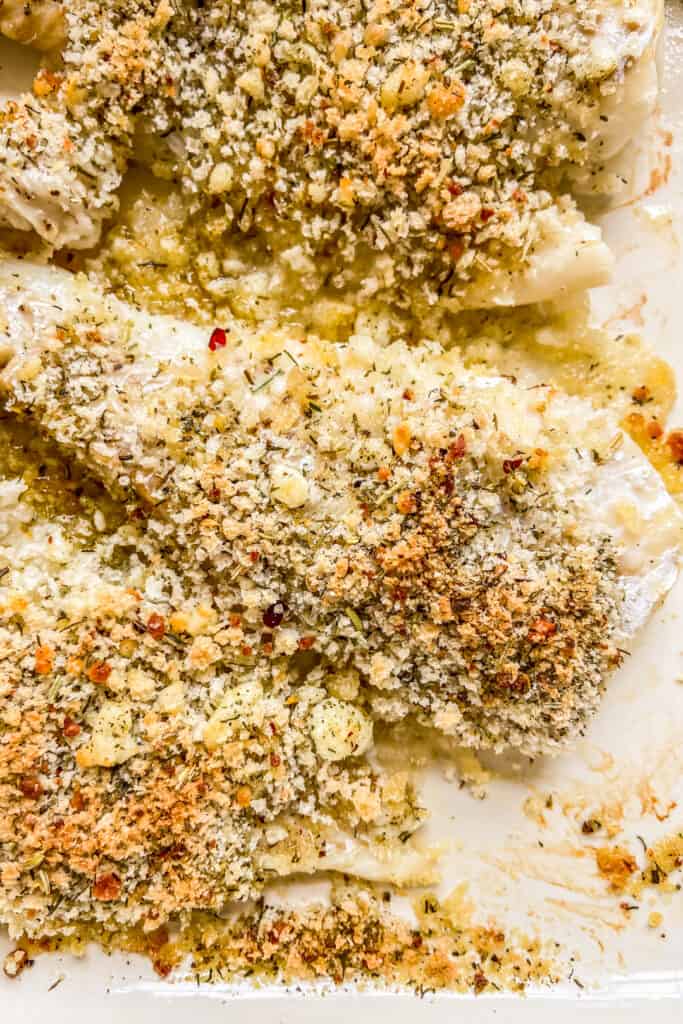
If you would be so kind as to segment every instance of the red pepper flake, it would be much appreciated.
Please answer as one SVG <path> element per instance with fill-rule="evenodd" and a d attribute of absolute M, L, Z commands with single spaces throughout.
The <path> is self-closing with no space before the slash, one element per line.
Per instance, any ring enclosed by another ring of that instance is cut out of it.
<path fill-rule="evenodd" d="M 503 460 L 503 472 L 507 475 L 517 469 L 521 466 L 523 462 L 523 458 L 519 457 L 513 459 Z"/>
<path fill-rule="evenodd" d="M 486 988 L 488 984 L 488 980 L 484 974 L 480 971 L 477 971 L 474 976 L 473 983 L 474 990 L 477 995 L 481 992 Z"/>
<path fill-rule="evenodd" d="M 276 602 L 267 608 L 263 615 L 263 622 L 266 627 L 270 629 L 274 629 L 282 623 L 286 612 L 286 606 L 281 602 Z"/>
<path fill-rule="evenodd" d="M 465 456 L 466 450 L 466 441 L 464 435 L 460 434 L 455 441 L 449 447 L 446 458 L 446 462 L 450 463 Z"/>
<path fill-rule="evenodd" d="M 68 715 L 63 719 L 62 731 L 65 737 L 70 738 L 74 738 L 79 735 L 81 731 L 81 726 Z"/>
<path fill-rule="evenodd" d="M 94 683 L 99 684 L 105 684 L 112 672 L 112 667 L 104 661 L 100 661 L 92 664 L 87 671 L 88 678 Z"/>
<path fill-rule="evenodd" d="M 22 776 L 18 784 L 20 791 L 26 798 L 36 800 L 43 794 L 43 788 L 37 776 L 33 775 Z"/>
<path fill-rule="evenodd" d="M 495 211 L 490 208 L 482 208 L 481 213 L 481 217 L 482 221 L 487 222 L 495 215 Z"/>
<path fill-rule="evenodd" d="M 214 352 L 220 348 L 226 347 L 227 343 L 227 332 L 222 328 L 216 326 L 212 332 L 208 345 L 210 351 Z"/>
<path fill-rule="evenodd" d="M 314 646 L 315 640 L 315 636 L 305 636 L 300 638 L 298 642 L 298 646 L 300 650 L 308 650 Z"/>
<path fill-rule="evenodd" d="M 280 756 L 274 753 L 271 753 L 270 758 L 270 763 L 272 767 L 279 767 L 281 763 L 281 759 Z"/>
<path fill-rule="evenodd" d="M 52 671 L 54 655 L 54 650 L 48 645 L 41 645 L 36 648 L 35 655 L 35 672 L 42 675 L 48 674 Z"/>
<path fill-rule="evenodd" d="M 249 557 L 252 563 L 256 563 L 259 559 L 259 552 L 255 551 L 251 551 L 250 553 L 249 551 Z"/>
<path fill-rule="evenodd" d="M 165 624 L 165 619 L 157 613 L 152 613 L 147 621 L 146 630 L 154 639 L 159 640 L 164 636 L 166 627 Z"/>
<path fill-rule="evenodd" d="M 284 921 L 276 921 L 273 925 L 272 929 L 267 934 L 268 941 L 274 944 L 278 943 L 283 932 L 288 927 Z"/>
<path fill-rule="evenodd" d="M 454 197 L 460 196 L 464 190 L 462 185 L 455 181 L 451 181 L 447 187 L 449 194 Z"/>
<path fill-rule="evenodd" d="M 94 898 L 103 901 L 110 901 L 116 899 L 119 895 L 122 887 L 120 878 L 115 873 L 111 872 L 99 876 L 95 881 L 92 891 Z"/>
<path fill-rule="evenodd" d="M 247 645 L 242 645 L 241 652 L 244 657 L 248 657 L 252 655 L 253 651 L 251 646 Z"/>
<path fill-rule="evenodd" d="M 557 626 L 551 621 L 541 617 L 533 621 L 529 627 L 528 638 L 530 642 L 538 644 L 543 643 L 550 639 L 557 631 Z"/>

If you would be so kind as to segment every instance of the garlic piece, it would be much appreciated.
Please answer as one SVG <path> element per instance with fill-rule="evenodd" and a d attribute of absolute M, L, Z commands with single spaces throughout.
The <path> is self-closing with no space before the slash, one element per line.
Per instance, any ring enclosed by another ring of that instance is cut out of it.
<path fill-rule="evenodd" d="M 325 760 L 336 761 L 352 756 L 359 756 L 366 752 L 373 745 L 373 724 L 355 705 L 333 698 L 327 698 L 314 707 L 310 715 L 310 730 L 318 755 Z"/>
<path fill-rule="evenodd" d="M 278 465 L 273 470 L 271 474 L 272 487 L 271 492 L 273 498 L 290 508 L 298 508 L 305 504 L 309 496 L 309 485 L 301 472 L 291 467 L 284 465 Z"/>

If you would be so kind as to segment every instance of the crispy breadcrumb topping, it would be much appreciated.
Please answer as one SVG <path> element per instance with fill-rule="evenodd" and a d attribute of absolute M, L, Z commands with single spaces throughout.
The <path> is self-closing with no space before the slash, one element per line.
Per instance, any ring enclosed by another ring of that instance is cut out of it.
<path fill-rule="evenodd" d="M 566 179 L 579 168 L 601 174 L 607 107 L 657 31 L 652 12 L 580 2 L 565 5 L 549 0 L 378 0 L 372 3 L 313 0 L 303 6 L 290 0 L 172 6 L 167 0 L 108 4 L 87 0 L 67 9 L 62 65 L 44 70 L 35 81 L 35 97 L 7 109 L 4 116 L 2 157 L 11 173 L 4 187 L 14 195 L 14 227 L 22 220 L 61 244 L 93 245 L 103 219 L 112 212 L 122 167 L 131 156 L 196 199 L 195 216 L 210 217 L 215 231 L 261 237 L 282 262 L 305 274 L 324 261 L 326 282 L 340 288 L 372 278 L 371 292 L 417 280 L 429 303 L 443 296 L 460 301 L 469 282 L 498 270 L 509 274 L 524 266 L 550 224 L 579 220 Z M 35 161 L 54 179 L 48 195 L 30 168 Z M 42 223 L 33 223 L 31 200 L 44 210 Z"/>
<path fill-rule="evenodd" d="M 83 927 L 74 937 L 47 937 L 22 943 L 6 962 L 9 969 L 30 964 L 29 956 L 54 949 L 81 951 L 93 937 L 108 949 L 147 955 L 159 976 L 201 984 L 249 981 L 257 986 L 275 983 L 291 985 L 330 983 L 355 984 L 381 989 L 409 987 L 421 996 L 440 990 L 486 992 L 507 991 L 522 993 L 528 987 L 560 982 L 569 967 L 558 960 L 558 943 L 538 940 L 515 930 L 475 924 L 457 889 L 442 901 L 430 892 L 417 899 L 410 918 L 392 909 L 392 892 L 368 889 L 347 883 L 334 885 L 329 904 L 312 903 L 298 911 L 271 902 L 229 919 L 196 913 L 181 928 L 160 927 L 149 932 L 126 927 L 110 934 Z"/>
<path fill-rule="evenodd" d="M 347 666 L 360 673 L 375 713 L 392 720 L 415 713 L 472 746 L 515 746 L 531 754 L 553 749 L 579 732 L 597 705 L 605 673 L 620 661 L 616 643 L 622 591 L 614 543 L 581 504 L 595 469 L 618 449 L 621 439 L 589 419 L 570 441 L 565 431 L 573 409 L 550 388 L 523 390 L 505 379 L 468 378 L 456 358 L 434 346 L 377 348 L 365 337 L 332 351 L 276 334 L 244 335 L 231 330 L 229 344 L 212 353 L 208 337 L 203 351 L 159 363 L 132 327 L 98 307 L 96 329 L 79 308 L 65 313 L 56 345 L 48 340 L 10 367 L 11 407 L 30 414 L 71 454 L 87 463 L 120 499 L 131 502 L 164 557 L 249 611 L 239 639 L 246 658 L 305 649 L 328 665 Z"/>

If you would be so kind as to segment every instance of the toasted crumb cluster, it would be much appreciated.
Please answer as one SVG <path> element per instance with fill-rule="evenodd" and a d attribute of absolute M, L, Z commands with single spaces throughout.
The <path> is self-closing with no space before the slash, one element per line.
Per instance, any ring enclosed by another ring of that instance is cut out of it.
<path fill-rule="evenodd" d="M 432 892 L 415 899 L 416 923 L 412 923 L 391 912 L 389 891 L 380 895 L 355 888 L 335 892 L 330 908 L 314 907 L 298 913 L 272 906 L 227 928 L 199 926 L 181 938 L 178 952 L 189 951 L 193 978 L 201 982 L 256 973 L 262 978 L 291 982 L 330 979 L 337 984 L 367 981 L 379 986 L 410 985 L 418 994 L 441 989 L 480 993 L 504 990 L 522 992 L 529 985 L 557 982 L 564 972 L 556 958 L 557 946 L 497 928 L 475 925 L 459 905 L 457 892 L 441 902 Z M 171 942 L 163 952 L 173 957 L 175 950 Z M 164 958 L 157 955 L 156 965 L 164 971 Z"/>

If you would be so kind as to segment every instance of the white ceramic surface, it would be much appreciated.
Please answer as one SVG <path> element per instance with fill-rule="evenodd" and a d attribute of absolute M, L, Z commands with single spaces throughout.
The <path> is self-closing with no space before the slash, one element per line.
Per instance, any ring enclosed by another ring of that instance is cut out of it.
<path fill-rule="evenodd" d="M 543 850 L 538 845 L 538 828 L 522 811 L 529 793 L 551 790 L 567 800 L 580 791 L 626 798 L 627 836 L 644 835 L 649 843 L 683 825 L 683 685 L 675 681 L 683 676 L 683 579 L 655 616 L 609 690 L 598 719 L 576 752 L 517 774 L 513 769 L 495 779 L 484 802 L 438 776 L 429 778 L 426 797 L 433 814 L 428 834 L 448 841 L 444 893 L 465 877 L 481 913 L 561 937 L 564 944 L 580 950 L 575 977 L 583 981 L 517 998 L 509 996 L 428 996 L 420 1000 L 410 995 L 285 993 L 281 990 L 243 991 L 160 982 L 144 961 L 89 952 L 82 961 L 56 956 L 43 958 L 16 982 L 0 977 L 0 1020 L 5 1024 L 49 1019 L 56 1024 L 84 1024 L 93 1020 L 130 1024 L 160 1019 L 171 1024 L 191 1018 L 204 1024 L 231 1018 L 256 1024 L 347 1020 L 352 1014 L 359 1023 L 379 1020 L 445 1022 L 459 1016 L 468 1021 L 569 1021 L 579 1010 L 584 1021 L 630 1021 L 645 1013 L 652 1024 L 680 1020 L 683 1013 L 683 893 L 662 897 L 646 893 L 627 928 L 615 900 L 596 876 L 592 858 L 576 861 L 562 852 L 577 837 L 561 814 L 549 824 Z M 667 184 L 607 216 L 604 228 L 619 257 L 614 285 L 595 294 L 595 316 L 600 322 L 619 313 L 631 327 L 639 323 L 683 379 L 683 254 L 683 5 L 676 0 L 669 4 L 662 70 L 661 110 L 633 168 L 635 193 L 651 181 L 651 171 L 673 161 Z M 647 780 L 661 800 L 678 800 L 679 807 L 662 823 L 641 796 Z M 5 80 L 17 84 L 17 68 L 0 54 Z M 646 919 L 651 909 L 663 912 L 662 927 L 648 929 Z M 679 401 L 673 421 L 683 421 L 683 404 Z M 667 145 L 666 131 L 673 131 L 673 145 Z"/>

